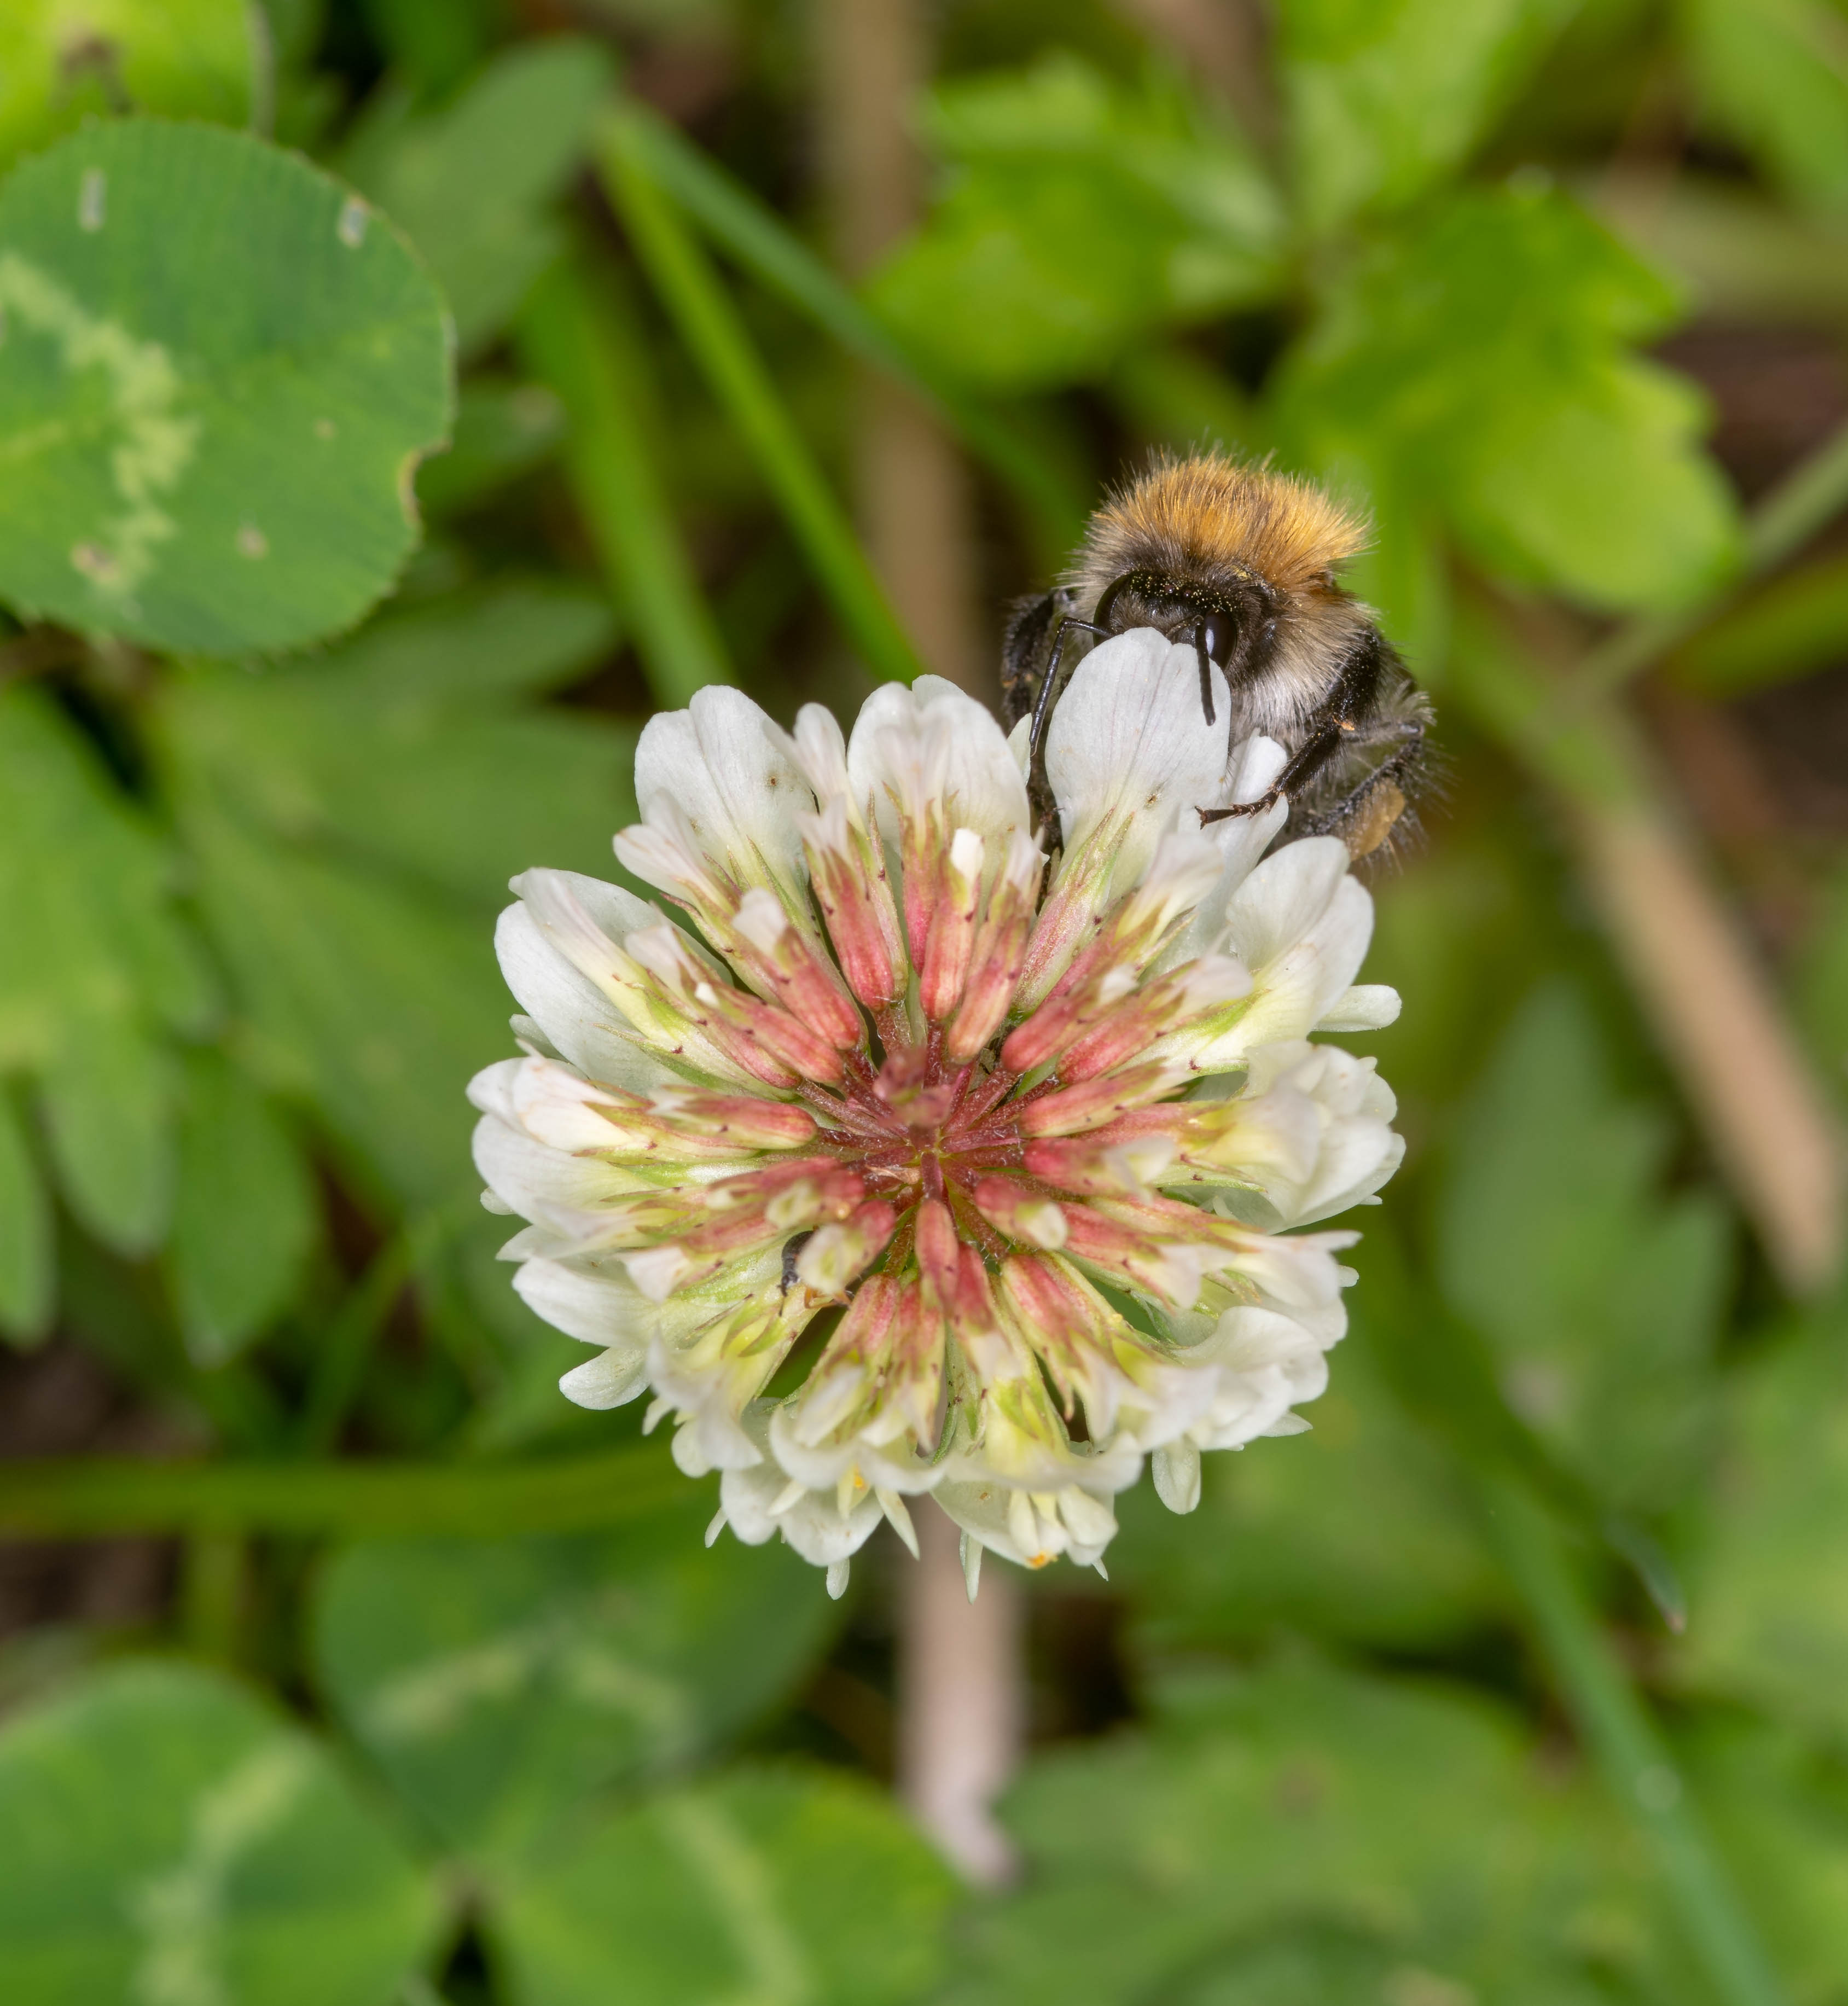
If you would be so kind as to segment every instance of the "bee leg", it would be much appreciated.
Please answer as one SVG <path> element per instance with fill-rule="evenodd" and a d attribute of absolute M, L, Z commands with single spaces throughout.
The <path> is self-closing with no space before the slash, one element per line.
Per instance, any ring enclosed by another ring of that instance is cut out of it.
<path fill-rule="evenodd" d="M 1027 770 L 1030 792 L 1044 803 L 1050 803 L 1050 787 L 1044 771 L 1044 739 L 1050 720 L 1052 700 L 1058 679 L 1061 654 L 1068 621 L 1061 618 L 1055 629 L 1049 660 L 1036 695 L 1029 732 Z"/>
<path fill-rule="evenodd" d="M 1049 661 L 1037 695 L 1030 731 L 1028 772 L 1030 792 L 1049 804 L 1050 788 L 1044 770 L 1044 741 L 1061 677 L 1061 657 L 1068 634 L 1074 629 L 1096 634 L 1107 631 L 1092 623 L 1064 615 L 1054 630 Z"/>
<path fill-rule="evenodd" d="M 1357 722 L 1377 702 L 1382 677 L 1398 659 L 1376 629 L 1368 628 L 1339 664 L 1326 701 L 1313 717 L 1313 728 L 1265 794 L 1251 803 L 1199 811 L 1202 826 L 1233 817 L 1264 812 L 1283 797 L 1296 797 L 1344 745 L 1373 741 L 1379 734 L 1371 723 L 1364 728 Z"/>
<path fill-rule="evenodd" d="M 1294 794 L 1322 768 L 1352 734 L 1353 727 L 1345 720 L 1332 719 L 1320 725 L 1286 765 L 1270 787 L 1255 801 L 1217 808 L 1197 810 L 1202 827 L 1225 819 L 1261 814 L 1274 806 L 1279 800 Z"/>
<path fill-rule="evenodd" d="M 1198 659 L 1202 706 L 1206 723 L 1210 727 L 1216 720 L 1211 684 L 1211 659 L 1207 644 L 1207 623 L 1202 620 L 1196 623 L 1194 631 L 1194 643 Z"/>
<path fill-rule="evenodd" d="M 1423 749 L 1427 726 L 1421 718 L 1397 719 L 1357 735 L 1360 744 L 1389 744 L 1398 748 L 1340 799 L 1305 822 L 1304 835 L 1340 834 L 1357 861 L 1376 852 L 1386 841 L 1408 805 L 1402 781 L 1406 781 Z"/>

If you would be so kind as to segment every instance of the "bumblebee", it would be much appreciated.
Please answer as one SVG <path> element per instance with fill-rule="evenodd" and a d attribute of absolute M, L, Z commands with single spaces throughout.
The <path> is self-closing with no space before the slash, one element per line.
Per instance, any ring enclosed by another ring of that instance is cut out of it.
<path fill-rule="evenodd" d="M 1261 811 L 1284 797 L 1290 805 L 1283 839 L 1329 832 L 1343 837 L 1356 860 L 1378 853 L 1399 831 L 1423 772 L 1431 708 L 1366 607 L 1336 583 L 1336 568 L 1362 545 L 1364 525 L 1315 486 L 1215 452 L 1181 459 L 1163 455 L 1093 515 L 1071 568 L 1054 590 L 1017 605 L 1006 632 L 1002 677 L 1004 715 L 1009 727 L 1031 715 L 1030 791 L 1043 818 L 1052 811 L 1044 768 L 1046 730 L 1070 669 L 1098 639 L 1147 625 L 1197 653 L 1202 712 L 1209 726 L 1217 723 L 1209 664 L 1222 669 L 1230 695 L 1227 751 L 1253 732 L 1275 738 L 1290 756 L 1271 790 L 1251 804 L 1200 811 L 1202 824 Z"/>

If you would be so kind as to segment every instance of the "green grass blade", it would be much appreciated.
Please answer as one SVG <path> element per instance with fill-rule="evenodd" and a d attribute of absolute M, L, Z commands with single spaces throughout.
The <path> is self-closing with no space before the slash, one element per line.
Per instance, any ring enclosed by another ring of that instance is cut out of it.
<path fill-rule="evenodd" d="M 334 1447 L 361 1386 L 369 1356 L 414 1269 L 409 1233 L 401 1230 L 383 1244 L 336 1311 L 317 1350 L 297 1425 L 301 1448 L 311 1454 L 326 1454 Z"/>
<path fill-rule="evenodd" d="M 1072 487 L 1014 425 L 968 395 L 917 355 L 756 196 L 726 174 L 674 127 L 639 107 L 625 110 L 634 157 L 712 240 L 765 286 L 781 296 L 850 353 L 910 388 L 931 405 L 967 447 L 1012 490 L 1031 513 L 1041 539 L 1054 549 L 1068 550 L 1082 532 L 1087 507 L 1086 498 Z"/>
<path fill-rule="evenodd" d="M 1848 505 L 1848 424 L 1843 424 L 1766 494 L 1753 511 L 1747 526 L 1745 568 L 1748 575 L 1761 575 L 1790 558 Z"/>
<path fill-rule="evenodd" d="M 1568 1709 L 1614 1794 L 1639 1826 L 1653 1856 L 1661 1884 L 1689 1948 L 1706 1971 L 1716 1998 L 1728 2006 L 1789 2006 L 1788 1999 L 1649 1715 L 1601 1631 L 1568 1563 L 1560 1536 L 1523 1484 L 1508 1476 L 1484 1476 L 1480 1480 L 1487 1525 Z"/>
<path fill-rule="evenodd" d="M 1708 625 L 1669 657 L 1667 671 L 1677 684 L 1707 696 L 1723 699 L 1794 680 L 1828 667 L 1848 652 L 1848 561 L 1838 554 L 1783 575 Z"/>
<path fill-rule="evenodd" d="M 651 176 L 631 117 L 618 111 L 604 123 L 597 150 L 606 188 L 667 311 L 755 458 L 844 628 L 876 677 L 911 681 L 922 669 L 840 505 L 793 422 L 716 276 L 668 197 Z"/>
<path fill-rule="evenodd" d="M 678 708 L 706 684 L 734 681 L 721 639 L 674 523 L 644 417 L 652 402 L 642 351 L 618 292 L 576 263 L 563 262 L 540 283 L 522 316 L 517 338 L 523 361 L 560 398 L 568 416 L 565 456 L 568 474 L 612 589 L 632 626 L 652 693 L 663 707 Z"/>
<path fill-rule="evenodd" d="M 664 1449 L 649 1445 L 540 1461 L 445 1463 L 395 1461 L 164 1462 L 143 1459 L 84 1458 L 12 1460 L 0 1466 L 0 1536 L 97 1537 L 128 1533 L 213 1533 L 241 1530 L 315 1535 L 498 1535 L 561 1531 L 607 1525 L 650 1514 L 685 1496 L 687 1483 Z"/>

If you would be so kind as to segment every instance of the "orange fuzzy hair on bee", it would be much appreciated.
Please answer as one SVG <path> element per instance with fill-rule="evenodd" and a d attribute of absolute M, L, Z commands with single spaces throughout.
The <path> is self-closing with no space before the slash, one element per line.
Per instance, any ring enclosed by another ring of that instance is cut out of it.
<path fill-rule="evenodd" d="M 1230 585 L 1244 571 L 1255 572 L 1280 593 L 1294 596 L 1333 591 L 1331 571 L 1364 546 L 1365 525 L 1313 484 L 1235 461 L 1216 452 L 1181 459 L 1168 454 L 1113 494 L 1092 519 L 1068 582 L 1090 602 L 1122 572 L 1140 567 L 1208 579 L 1222 573 Z"/>

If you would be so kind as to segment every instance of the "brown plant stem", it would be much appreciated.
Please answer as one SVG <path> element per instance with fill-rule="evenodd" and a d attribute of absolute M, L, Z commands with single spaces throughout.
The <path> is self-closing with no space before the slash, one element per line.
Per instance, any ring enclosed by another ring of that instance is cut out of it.
<path fill-rule="evenodd" d="M 935 1503 L 924 1500 L 913 1515 L 921 1558 L 901 1571 L 898 1781 L 901 1794 L 924 1828 L 966 1878 L 980 1885 L 1001 1885 L 1014 1878 L 1018 1864 L 1012 1842 L 993 1817 L 992 1803 L 1019 1765 L 1023 1733 L 1023 1600 L 1015 1570 L 998 1561 L 984 1568 L 978 1596 L 968 1596 L 956 1526 Z"/>
<path fill-rule="evenodd" d="M 1844 1227 L 1842 1151 L 1828 1100 L 1786 1021 L 1772 983 L 1711 878 L 1630 719 L 1609 697 L 1587 697 L 1550 669 L 1506 624 L 1466 608 L 1461 616 L 1454 692 L 1475 719 L 1561 799 L 1584 877 L 1617 955 L 1727 1178 L 1786 1289 L 1811 1296 L 1829 1283 L 1841 1264 Z M 1551 655 L 1547 635 L 1530 619 L 1531 639 Z"/>
<path fill-rule="evenodd" d="M 1732 914 L 1708 881 L 1686 834 L 1653 802 L 1622 805 L 1578 804 L 1574 818 L 1587 883 L 1602 910 L 1616 952 L 1781 1280 L 1796 1295 L 1813 1294 L 1830 1282 L 1841 1260 L 1843 1198 L 1840 1153 L 1819 1089 L 1784 1021 L 1777 994 Z"/>
<path fill-rule="evenodd" d="M 1114 0 L 1116 11 L 1170 48 L 1228 104 L 1251 137 L 1268 149 L 1277 141 L 1280 120 L 1267 48 L 1269 33 L 1264 12 L 1251 0 Z"/>
<path fill-rule="evenodd" d="M 854 489 L 862 537 L 899 618 L 928 669 L 978 695 L 991 698 L 998 685 L 994 651 L 980 614 L 970 475 L 958 444 L 921 401 L 888 375 L 861 368 L 855 386 Z M 912 132 L 913 109 L 931 74 L 927 11 L 919 0 L 817 0 L 817 150 L 838 262 L 850 278 L 861 278 L 913 227 L 922 210 L 924 165 Z"/>
<path fill-rule="evenodd" d="M 1569 797 L 1568 815 L 1584 878 L 1622 966 L 1728 1181 L 1785 1290 L 1800 1299 L 1820 1295 L 1840 1272 L 1845 1248 L 1843 1141 L 1827 1094 L 1793 1030 L 1774 984 L 1676 807 L 1645 773 L 1645 783 L 1625 797 Z"/>

